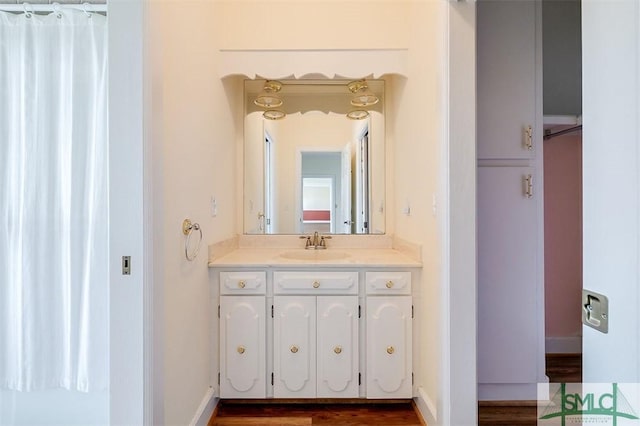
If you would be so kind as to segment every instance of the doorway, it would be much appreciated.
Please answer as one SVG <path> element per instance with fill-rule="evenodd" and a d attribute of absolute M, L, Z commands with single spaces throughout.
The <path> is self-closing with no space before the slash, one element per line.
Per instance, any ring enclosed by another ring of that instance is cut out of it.
<path fill-rule="evenodd" d="M 334 212 L 335 186 L 335 176 L 303 176 L 302 181 L 302 234 L 308 234 L 316 232 L 321 233 L 335 233 L 336 219 Z"/>
<path fill-rule="evenodd" d="M 543 139 L 544 209 L 544 234 L 545 352 L 548 366 L 565 362 L 574 370 L 580 366 L 582 347 L 582 329 L 580 304 L 582 288 L 582 86 L 582 57 L 581 0 L 551 1 L 542 0 L 543 95 L 544 133 Z"/>
<path fill-rule="evenodd" d="M 350 155 L 345 156 L 342 151 L 300 151 L 300 170 L 298 171 L 299 198 L 297 203 L 298 211 L 299 233 L 306 234 L 315 232 L 326 233 L 349 233 L 344 222 L 348 221 L 351 215 L 351 174 Z"/>

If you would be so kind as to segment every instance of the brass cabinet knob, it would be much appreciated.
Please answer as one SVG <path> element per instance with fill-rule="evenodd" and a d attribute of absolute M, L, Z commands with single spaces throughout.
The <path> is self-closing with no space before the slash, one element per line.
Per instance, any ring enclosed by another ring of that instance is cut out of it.
<path fill-rule="evenodd" d="M 245 281 L 242 280 L 238 282 L 238 287 L 241 288 L 245 288 L 245 284 L 246 285 Z"/>
<path fill-rule="evenodd" d="M 240 354 L 244 354 L 246 350 L 244 346 L 240 345 L 242 346 L 238 346 L 237 351 Z"/>
<path fill-rule="evenodd" d="M 393 281 L 389 280 L 388 282 L 387 280 L 386 287 L 390 289 L 390 287 L 391 289 L 394 285 Z"/>
<path fill-rule="evenodd" d="M 297 353 L 299 349 L 297 346 L 293 345 L 290 347 L 290 351 L 293 353 Z"/>
<path fill-rule="evenodd" d="M 393 346 L 388 346 L 386 350 L 386 351 L 388 354 L 392 354 L 396 351 L 395 350 Z"/>
<path fill-rule="evenodd" d="M 319 288 L 320 286 L 320 282 L 318 281 L 314 281 L 313 283 L 313 287 L 315 288 Z"/>
<path fill-rule="evenodd" d="M 336 346 L 333 351 L 335 352 L 333 353 L 340 354 L 342 351 L 342 347 L 340 346 Z"/>

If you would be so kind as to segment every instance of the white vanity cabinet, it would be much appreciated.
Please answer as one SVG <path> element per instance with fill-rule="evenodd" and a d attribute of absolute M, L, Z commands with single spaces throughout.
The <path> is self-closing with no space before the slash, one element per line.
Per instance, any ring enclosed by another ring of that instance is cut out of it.
<path fill-rule="evenodd" d="M 358 272 L 293 272 L 275 271 L 274 276 L 274 398 L 312 398 L 316 397 L 337 398 L 355 398 L 359 396 L 358 303 Z M 332 294 L 319 296 L 315 294 Z"/>
<path fill-rule="evenodd" d="M 388 399 L 412 397 L 412 313 L 411 269 L 389 270 L 382 268 L 372 271 L 364 267 L 336 268 L 253 268 L 231 271 L 221 268 L 216 275 L 220 298 L 219 318 L 220 398 L 369 398 Z"/>
<path fill-rule="evenodd" d="M 266 273 L 260 272 L 220 272 L 220 395 L 224 398 L 266 398 L 266 303 L 265 299 L 266 281 Z"/>
<path fill-rule="evenodd" d="M 366 272 L 365 285 L 367 294 L 366 301 L 366 392 L 367 398 L 412 398 L 412 321 L 411 277 L 410 272 Z"/>

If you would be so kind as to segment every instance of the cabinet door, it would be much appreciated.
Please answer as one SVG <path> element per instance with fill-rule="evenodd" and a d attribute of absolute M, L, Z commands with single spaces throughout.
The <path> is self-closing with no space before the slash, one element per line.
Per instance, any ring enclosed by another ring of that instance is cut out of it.
<path fill-rule="evenodd" d="M 541 300 L 539 293 L 541 279 L 538 275 L 538 250 L 540 226 L 537 221 L 536 202 L 539 192 L 534 190 L 531 197 L 526 197 L 524 179 L 529 175 L 533 175 L 533 169 L 528 167 L 478 167 L 478 327 L 478 383 L 536 383 L 538 360 L 545 355 L 539 345 L 539 335 L 544 332 L 544 320 L 540 306 Z"/>
<path fill-rule="evenodd" d="M 266 394 L 266 385 L 265 362 L 266 358 L 265 341 L 265 298 L 260 296 L 221 296 L 220 308 L 220 394 L 222 398 L 264 398 Z"/>
<path fill-rule="evenodd" d="M 303 296 L 275 296 L 274 301 L 274 398 L 312 398 L 316 396 L 316 302 L 315 297 Z"/>
<path fill-rule="evenodd" d="M 381 297 L 372 296 L 367 298 L 366 338 L 367 336 L 367 398 L 412 398 L 412 333 L 411 296 L 397 296 Z"/>
<path fill-rule="evenodd" d="M 358 296 L 318 296 L 317 301 L 317 397 L 329 397 L 357 398 L 359 393 L 358 375 L 359 371 L 358 342 Z"/>
<path fill-rule="evenodd" d="M 541 98 L 536 94 L 542 90 L 538 85 L 538 77 L 541 72 L 540 64 L 536 64 L 536 14 L 537 8 L 535 0 L 518 0 L 514 1 L 494 0 L 485 0 L 477 3 L 477 45 L 479 53 L 477 59 L 477 115 L 478 137 L 477 154 L 479 159 L 528 159 L 534 156 L 533 140 L 536 136 L 536 104 Z M 528 130 L 530 125 L 532 129 L 530 150 Z"/>

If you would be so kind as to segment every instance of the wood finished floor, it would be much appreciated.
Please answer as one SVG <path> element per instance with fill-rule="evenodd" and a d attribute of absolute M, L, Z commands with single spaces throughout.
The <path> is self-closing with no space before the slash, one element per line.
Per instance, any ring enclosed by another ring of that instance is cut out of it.
<path fill-rule="evenodd" d="M 503 401 L 493 402 L 481 401 L 478 405 L 478 426 L 537 426 L 537 405 L 535 401 Z M 582 362 L 581 355 L 577 354 L 547 354 L 546 359 L 546 372 L 551 383 L 576 383 L 581 382 L 582 370 Z"/>
<path fill-rule="evenodd" d="M 415 411 L 411 402 L 385 404 L 368 402 L 347 404 L 319 402 L 313 401 L 290 403 L 239 401 L 222 401 L 219 405 L 217 413 L 211 420 L 208 426 L 233 426 L 240 425 L 255 426 L 259 425 L 269 426 L 274 425 L 291 426 L 314 425 L 355 426 L 362 425 L 391 426 L 419 426 L 423 424 Z M 537 408 L 535 401 L 501 401 L 499 402 L 478 402 L 478 426 L 536 426 Z M 551 382 L 562 383 L 580 382 L 582 371 L 581 356 L 572 354 L 547 355 L 547 374 Z"/>
<path fill-rule="evenodd" d="M 258 425 L 280 425 L 284 426 L 323 425 L 358 426 L 356 425 L 397 426 L 403 425 L 412 426 L 421 426 L 422 424 L 410 401 L 399 403 L 352 403 L 348 404 L 340 403 L 319 403 L 314 401 L 290 403 L 259 403 L 224 401 L 220 405 L 217 415 L 208 425 L 213 426 Z"/>

